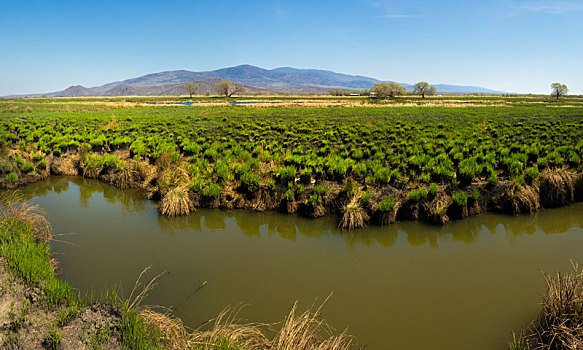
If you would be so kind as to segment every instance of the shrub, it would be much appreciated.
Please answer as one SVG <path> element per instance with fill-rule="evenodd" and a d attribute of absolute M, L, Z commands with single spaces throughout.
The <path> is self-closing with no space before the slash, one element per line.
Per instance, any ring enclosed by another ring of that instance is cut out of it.
<path fill-rule="evenodd" d="M 378 210 L 383 213 L 388 213 L 394 210 L 396 203 L 396 202 L 392 197 L 388 196 L 387 196 L 380 201 L 379 205 Z"/>
<path fill-rule="evenodd" d="M 18 180 L 18 175 L 14 172 L 10 172 L 6 177 L 6 181 L 10 183 L 16 183 Z"/>
<path fill-rule="evenodd" d="M 418 202 L 427 198 L 427 192 L 428 191 L 423 188 L 418 188 L 420 189 L 415 189 L 410 191 L 407 196 L 407 201 L 412 202 Z"/>
<path fill-rule="evenodd" d="M 460 207 L 463 207 L 467 205 L 468 197 L 467 193 L 461 191 L 460 192 L 456 192 L 452 195 L 453 203 Z"/>
<path fill-rule="evenodd" d="M 214 183 L 210 183 L 212 184 L 209 184 L 203 188 L 203 196 L 209 199 L 214 199 L 219 197 L 222 192 L 222 189 L 220 185 Z"/>

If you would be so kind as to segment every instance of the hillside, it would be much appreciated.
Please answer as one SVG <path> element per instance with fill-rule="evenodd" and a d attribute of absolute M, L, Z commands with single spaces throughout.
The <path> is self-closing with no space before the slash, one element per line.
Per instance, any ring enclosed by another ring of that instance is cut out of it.
<path fill-rule="evenodd" d="M 285 91 L 298 94 L 315 93 L 326 93 L 332 89 L 355 90 L 371 89 L 373 85 L 382 81 L 364 76 L 343 74 L 325 70 L 309 69 L 299 69 L 288 67 L 275 68 L 270 70 L 248 65 L 241 65 L 210 71 L 195 72 L 183 70 L 169 71 L 150 74 L 121 81 L 113 82 L 92 88 L 88 88 L 78 85 L 60 91 L 46 94 L 51 97 L 113 96 L 134 95 L 179 95 L 187 93 L 183 85 L 188 82 L 197 82 L 200 87 L 199 92 L 213 91 L 215 83 L 223 80 L 227 80 L 244 84 L 249 92 L 259 92 L 280 93 Z M 471 93 L 500 94 L 504 92 L 473 86 L 465 86 L 436 84 L 438 94 L 467 94 Z M 414 88 L 411 84 L 401 83 L 409 92 Z M 39 96 L 40 94 L 27 96 Z"/>

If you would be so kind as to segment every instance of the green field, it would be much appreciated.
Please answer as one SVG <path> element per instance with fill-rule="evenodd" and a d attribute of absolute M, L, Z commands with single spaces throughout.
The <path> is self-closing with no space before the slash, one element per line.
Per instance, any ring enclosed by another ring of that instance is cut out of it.
<path fill-rule="evenodd" d="M 349 108 L 302 108 L 219 106 L 126 106 L 99 104 L 121 99 L 89 99 L 96 104 L 85 105 L 74 99 L 40 99 L 0 101 L 1 151 L 0 169 L 4 187 L 48 172 L 52 160 L 75 153 L 80 174 L 90 177 L 125 177 L 127 186 L 145 180 L 144 170 L 136 169 L 135 163 L 155 167 L 154 192 L 178 206 L 166 213 L 184 214 L 218 199 L 221 207 L 225 196 L 235 201 L 240 197 L 248 203 L 239 207 L 250 207 L 249 201 L 262 201 L 268 195 L 268 210 L 288 205 L 288 212 L 300 211 L 312 217 L 327 213 L 353 214 L 365 217 L 359 227 L 377 214 L 395 211 L 395 203 L 408 204 L 438 202 L 429 209 L 431 216 L 446 216 L 450 206 L 464 207 L 481 196 L 484 189 L 506 183 L 518 188 L 535 185 L 541 173 L 558 170 L 579 173 L 583 170 L 583 110 L 578 99 L 554 101 L 528 98 L 529 103 L 502 107 L 487 106 L 487 101 L 475 100 L 485 106 L 461 107 L 417 107 L 418 99 L 411 99 L 410 105 L 384 108 L 357 107 Z M 518 97 L 497 100 L 517 102 Z"/>

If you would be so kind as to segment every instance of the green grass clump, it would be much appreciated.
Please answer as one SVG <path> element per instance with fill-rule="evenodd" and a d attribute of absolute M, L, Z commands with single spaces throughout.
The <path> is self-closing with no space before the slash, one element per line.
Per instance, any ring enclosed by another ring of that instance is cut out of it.
<path fill-rule="evenodd" d="M 28 173 L 34 171 L 35 166 L 34 163 L 30 162 L 26 162 L 22 167 L 21 169 L 23 173 Z"/>
<path fill-rule="evenodd" d="M 6 259 L 6 263 L 10 270 L 30 284 L 39 286 L 44 292 L 49 307 L 55 307 L 64 302 L 76 303 L 76 297 L 72 289 L 68 283 L 57 278 L 50 262 L 50 249 L 47 243 L 38 243 L 30 226 L 25 223 L 15 219 L 3 219 L 1 223 L 0 232 L 0 254 Z"/>
<path fill-rule="evenodd" d="M 259 174 L 249 171 L 241 175 L 241 185 L 246 192 L 250 193 L 254 193 L 258 191 L 260 187 L 260 184 L 261 180 Z"/>
<path fill-rule="evenodd" d="M 209 199 L 214 199 L 219 197 L 222 192 L 222 188 L 219 184 L 212 183 L 205 186 L 202 191 L 203 191 L 203 196 Z"/>
<path fill-rule="evenodd" d="M 410 191 L 407 196 L 407 201 L 412 202 L 419 202 L 419 201 L 427 199 L 428 194 L 427 190 L 423 188 L 418 188 L 420 189 L 415 189 Z"/>
<path fill-rule="evenodd" d="M 6 177 L 6 181 L 10 183 L 16 183 L 18 180 L 18 175 L 14 172 L 10 172 Z"/>
<path fill-rule="evenodd" d="M 396 202 L 392 197 L 388 196 L 380 200 L 378 210 L 383 213 L 388 213 L 394 210 L 396 203 Z"/>
<path fill-rule="evenodd" d="M 455 204 L 460 207 L 463 207 L 467 205 L 468 197 L 467 193 L 462 191 L 458 192 L 453 193 L 452 197 L 454 204 Z"/>
<path fill-rule="evenodd" d="M 539 176 L 539 171 L 538 166 L 535 165 L 526 169 L 524 175 L 524 179 L 527 184 L 532 184 L 535 179 Z"/>
<path fill-rule="evenodd" d="M 297 172 L 297 169 L 293 166 L 286 166 L 278 169 L 277 174 L 277 175 L 279 179 L 282 183 L 286 183 L 295 180 Z"/>

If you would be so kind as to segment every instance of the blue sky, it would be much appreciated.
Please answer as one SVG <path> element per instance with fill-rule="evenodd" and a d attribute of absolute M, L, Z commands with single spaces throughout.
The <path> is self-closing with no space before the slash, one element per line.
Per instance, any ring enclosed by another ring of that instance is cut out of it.
<path fill-rule="evenodd" d="M 0 95 L 54 91 L 78 84 L 89 87 L 155 72 L 179 69 L 202 71 L 242 64 L 250 64 L 269 69 L 282 66 L 325 69 L 343 73 L 365 75 L 384 80 L 412 83 L 419 81 L 480 86 L 507 91 L 549 93 L 551 82 L 566 83 L 572 94 L 583 94 L 583 1 L 546 1 L 506 0 L 484 1 L 422 0 L 414 1 L 372 0 L 332 1 L 177 1 L 18 1 L 0 0 Z"/>

